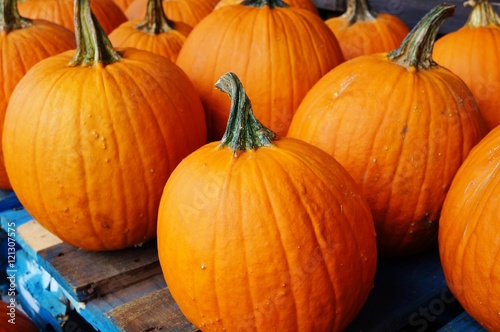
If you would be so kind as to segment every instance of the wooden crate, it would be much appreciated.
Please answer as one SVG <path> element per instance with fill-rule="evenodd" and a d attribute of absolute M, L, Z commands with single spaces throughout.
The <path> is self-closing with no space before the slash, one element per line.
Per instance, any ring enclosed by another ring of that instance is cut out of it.
<path fill-rule="evenodd" d="M 193 332 L 198 330 L 187 321 L 171 296 L 161 273 L 154 240 L 139 247 L 111 252 L 90 253 L 64 243 L 41 227 L 22 207 L 13 209 L 5 209 L 0 214 L 0 221 L 3 229 L 8 229 L 8 225 L 16 224 L 18 293 L 18 300 L 21 306 L 43 331 L 87 332 L 98 331 L 108 332 L 120 331 L 135 332 L 154 331 Z M 383 259 L 379 261 L 373 289 L 366 304 L 345 332 L 374 331 L 394 332 L 403 331 L 480 332 L 484 331 L 471 317 L 466 314 L 447 288 L 440 264 L 437 249 L 411 259 Z"/>

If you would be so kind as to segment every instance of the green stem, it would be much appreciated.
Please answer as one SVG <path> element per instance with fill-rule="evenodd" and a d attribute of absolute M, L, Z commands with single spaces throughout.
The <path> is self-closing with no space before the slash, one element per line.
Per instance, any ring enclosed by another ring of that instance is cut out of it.
<path fill-rule="evenodd" d="M 257 149 L 261 147 L 272 145 L 272 141 L 276 140 L 279 137 L 274 132 L 267 128 L 258 121 L 254 115 L 252 110 L 251 103 L 238 77 L 233 72 L 228 72 L 221 77 L 215 85 L 217 89 L 227 94 L 231 99 L 230 113 L 226 130 L 219 144 L 219 147 L 227 147 L 231 149 L 235 158 L 237 155 L 238 151 L 244 151 Z"/>
<path fill-rule="evenodd" d="M 74 16 L 76 45 L 76 54 L 69 64 L 72 66 L 92 66 L 100 63 L 104 65 L 110 64 L 120 60 L 121 56 L 113 47 L 107 36 L 92 12 L 90 6 L 90 0 L 74 0 Z"/>
<path fill-rule="evenodd" d="M 453 15 L 455 10 L 455 5 L 445 3 L 437 6 L 427 13 L 409 33 L 403 41 L 400 47 L 388 54 L 388 58 L 394 62 L 406 67 L 414 67 L 418 70 L 423 69 L 428 69 L 437 65 L 432 59 L 432 51 L 437 34 L 441 26 L 445 20 Z"/>
<path fill-rule="evenodd" d="M 347 0 L 347 7 L 346 12 L 341 16 L 348 20 L 351 25 L 357 22 L 361 22 L 374 20 L 378 16 L 377 12 L 371 9 L 366 0 Z"/>
<path fill-rule="evenodd" d="M 289 7 L 289 5 L 281 0 L 244 0 L 242 3 L 243 5 L 253 7 L 263 7 L 267 5 L 271 8 L 275 8 L 280 7 L 284 8 L 285 7 Z"/>
<path fill-rule="evenodd" d="M 486 0 L 470 0 L 466 2 L 465 1 L 464 6 L 469 6 L 473 8 L 467 20 L 466 25 L 472 28 L 485 27 L 493 25 L 500 26 L 500 17 L 493 8 L 493 6 Z"/>
<path fill-rule="evenodd" d="M 174 23 L 167 18 L 164 12 L 162 5 L 163 0 L 148 0 L 147 10 L 145 19 L 136 26 L 136 29 L 151 34 L 159 34 L 174 29 Z"/>
<path fill-rule="evenodd" d="M 13 30 L 26 28 L 32 26 L 32 21 L 26 18 L 20 16 L 18 9 L 16 0 L 0 0 L 0 31 L 6 33 L 7 33 Z"/>

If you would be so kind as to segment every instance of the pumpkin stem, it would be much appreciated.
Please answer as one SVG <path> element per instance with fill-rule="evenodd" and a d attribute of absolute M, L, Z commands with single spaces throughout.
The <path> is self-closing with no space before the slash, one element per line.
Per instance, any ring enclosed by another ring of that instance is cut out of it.
<path fill-rule="evenodd" d="M 26 28 L 32 26 L 32 21 L 26 18 L 20 16 L 17 5 L 17 0 L 0 0 L 0 32 L 7 33 L 14 30 Z"/>
<path fill-rule="evenodd" d="M 233 150 L 234 157 L 237 157 L 238 151 L 244 151 L 256 149 L 265 146 L 272 146 L 272 141 L 278 138 L 277 134 L 260 123 L 256 118 L 253 113 L 250 100 L 248 98 L 240 80 L 234 73 L 229 72 L 225 74 L 216 82 L 215 87 L 219 90 L 226 93 L 231 99 L 230 113 L 226 130 L 219 144 L 219 147 L 227 147 Z"/>
<path fill-rule="evenodd" d="M 469 6 L 473 8 L 467 20 L 466 25 L 471 28 L 486 27 L 492 25 L 500 26 L 500 16 L 497 14 L 492 5 L 489 1 L 485 0 L 470 0 L 466 2 L 465 1 L 464 6 Z"/>
<path fill-rule="evenodd" d="M 268 6 L 272 9 L 275 8 L 280 7 L 284 8 L 285 7 L 289 7 L 289 5 L 281 0 L 244 0 L 241 4 L 246 6 L 253 7 L 263 7 L 267 5 Z"/>
<path fill-rule="evenodd" d="M 121 56 L 113 47 L 107 36 L 92 12 L 90 6 L 90 0 L 74 0 L 74 17 L 76 44 L 76 53 L 74 57 L 70 62 L 70 66 L 92 66 L 98 64 L 106 65 L 120 60 Z"/>
<path fill-rule="evenodd" d="M 151 34 L 159 34 L 174 29 L 174 23 L 166 17 L 162 5 L 162 0 L 148 0 L 147 10 L 145 18 L 143 21 L 136 25 L 136 29 Z"/>
<path fill-rule="evenodd" d="M 392 51 L 387 55 L 389 59 L 405 67 L 414 67 L 418 70 L 423 69 L 427 69 L 437 65 L 432 59 L 432 51 L 437 34 L 441 26 L 447 18 L 453 16 L 456 6 L 451 4 L 445 3 L 437 6 L 425 15 L 413 29 L 409 33 L 405 38 L 398 49 Z"/>
<path fill-rule="evenodd" d="M 345 12 L 342 17 L 348 21 L 351 25 L 357 22 L 361 22 L 374 20 L 378 16 L 377 12 L 371 9 L 366 0 L 347 0 L 347 8 Z"/>

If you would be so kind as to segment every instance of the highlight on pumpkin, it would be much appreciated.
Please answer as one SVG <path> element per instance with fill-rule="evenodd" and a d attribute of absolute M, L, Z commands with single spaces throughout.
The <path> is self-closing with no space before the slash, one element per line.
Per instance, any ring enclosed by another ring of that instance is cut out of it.
<path fill-rule="evenodd" d="M 353 179 L 338 162 L 322 150 L 302 141 L 285 137 L 277 139 L 275 134 L 263 126 L 253 115 L 250 101 L 237 75 L 229 71 L 218 80 L 215 86 L 231 98 L 230 114 L 223 141 L 208 143 L 182 160 L 169 178 L 162 195 L 158 216 L 158 253 L 163 274 L 172 296 L 187 319 L 201 330 L 237 331 L 244 329 L 259 331 L 343 331 L 362 308 L 372 288 L 376 268 L 377 252 L 373 220 L 367 203 Z M 312 261 L 315 268 L 305 269 L 304 264 Z"/>
<path fill-rule="evenodd" d="M 75 0 L 76 49 L 48 57 L 32 67 L 15 88 L 6 112 L 3 136 L 3 145 L 6 169 L 13 188 L 21 204 L 39 224 L 68 244 L 90 251 L 116 250 L 139 245 L 156 237 L 157 211 L 164 186 L 172 171 L 184 157 L 206 143 L 206 129 L 204 111 L 199 97 L 189 79 L 181 69 L 165 57 L 132 48 L 115 50 L 91 10 L 89 0 Z"/>
<path fill-rule="evenodd" d="M 372 210 L 376 228 L 379 253 L 386 256 L 408 256 L 420 253 L 436 246 L 439 216 L 443 202 L 454 175 L 469 152 L 485 134 L 485 128 L 476 103 L 469 89 L 459 77 L 431 60 L 432 46 L 441 24 L 454 13 L 455 6 L 448 4 L 442 4 L 429 11 L 411 31 L 396 50 L 388 53 L 360 56 L 338 66 L 320 79 L 307 94 L 294 115 L 287 136 L 304 140 L 326 151 L 342 164 L 358 183 Z"/>

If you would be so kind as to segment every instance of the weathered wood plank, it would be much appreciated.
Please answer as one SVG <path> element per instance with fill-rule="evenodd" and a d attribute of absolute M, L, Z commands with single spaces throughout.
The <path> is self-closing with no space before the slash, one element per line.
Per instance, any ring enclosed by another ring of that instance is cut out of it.
<path fill-rule="evenodd" d="M 455 318 L 451 321 L 444 327 L 438 330 L 438 332 L 486 332 L 486 330 L 470 316 L 465 312 Z"/>
<path fill-rule="evenodd" d="M 24 241 L 33 251 L 37 252 L 51 247 L 62 243 L 62 240 L 53 234 L 49 232 L 44 228 L 35 220 L 31 220 L 19 226 L 17 230 L 19 236 L 24 239 Z"/>
<path fill-rule="evenodd" d="M 117 251 L 101 252 L 88 252 L 65 243 L 61 243 L 37 252 L 41 258 L 39 263 L 64 287 L 67 292 L 78 300 L 83 302 L 95 297 L 104 295 L 119 289 L 125 288 L 139 281 L 161 273 L 157 253 L 155 241 L 151 241 L 140 247 L 133 247 Z"/>
<path fill-rule="evenodd" d="M 134 301 L 122 305 L 110 311 L 106 315 L 120 331 L 158 331 L 181 332 L 190 332 L 199 331 L 183 315 L 169 292 L 168 288 L 164 288 L 156 291 Z"/>

